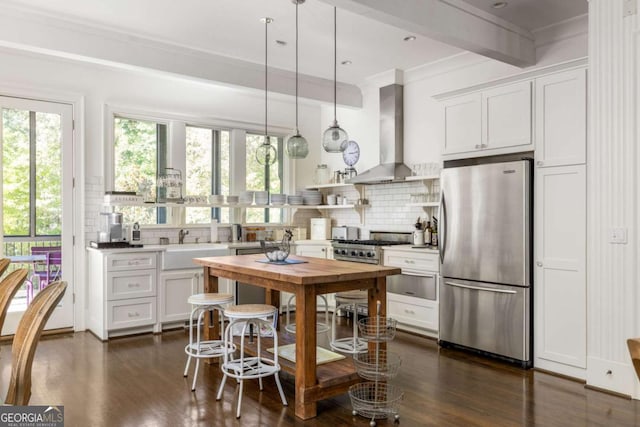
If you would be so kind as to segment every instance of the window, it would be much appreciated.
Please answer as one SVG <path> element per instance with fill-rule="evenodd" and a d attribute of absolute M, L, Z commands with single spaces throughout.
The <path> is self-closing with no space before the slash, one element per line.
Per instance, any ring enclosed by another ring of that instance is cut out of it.
<path fill-rule="evenodd" d="M 186 195 L 195 195 L 206 196 L 213 194 L 229 194 L 230 171 L 229 166 L 229 148 L 230 132 L 225 130 L 216 130 L 200 127 L 186 126 Z M 186 220 L 187 224 L 209 223 L 212 218 L 216 218 L 221 222 L 229 222 L 229 209 L 211 208 L 198 208 L 186 207 Z"/>
<path fill-rule="evenodd" d="M 3 146 L 3 221 L 4 237 L 43 237 L 60 236 L 62 227 L 62 169 L 61 116 L 56 114 L 9 108 L 2 108 Z"/>
<path fill-rule="evenodd" d="M 156 198 L 156 183 L 158 171 L 162 171 L 166 168 L 167 146 L 167 125 L 150 121 L 146 121 L 122 117 L 114 117 L 114 191 L 147 191 L 151 200 Z M 159 224 L 166 223 L 166 208 L 157 208 L 131 207 L 118 207 L 123 214 L 125 222 L 138 222 L 146 224 Z"/>
<path fill-rule="evenodd" d="M 283 184 L 283 153 L 284 149 L 283 138 L 272 136 L 269 137 L 270 143 L 276 147 L 278 156 L 277 161 L 268 166 L 258 164 L 255 154 L 257 149 L 264 142 L 264 135 L 259 135 L 247 133 L 246 138 L 246 190 L 262 191 L 267 190 L 270 194 L 282 192 Z M 281 223 L 283 220 L 283 214 L 282 209 L 268 209 L 248 208 L 246 215 L 246 223 Z"/>

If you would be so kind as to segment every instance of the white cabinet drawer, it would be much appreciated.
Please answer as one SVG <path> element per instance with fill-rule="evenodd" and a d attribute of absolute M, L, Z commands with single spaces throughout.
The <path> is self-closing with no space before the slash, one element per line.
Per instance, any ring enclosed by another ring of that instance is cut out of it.
<path fill-rule="evenodd" d="M 111 272 L 107 274 L 107 300 L 114 300 L 156 296 L 156 270 L 142 270 L 138 272 L 126 271 L 121 271 Z"/>
<path fill-rule="evenodd" d="M 139 253 L 110 254 L 107 258 L 107 271 L 139 270 L 140 269 L 155 269 L 157 264 L 156 252 L 142 252 Z"/>
<path fill-rule="evenodd" d="M 419 305 L 414 302 L 417 299 L 409 297 L 403 297 L 402 295 L 388 294 L 387 312 L 389 317 L 396 319 L 399 323 L 414 327 L 435 331 L 438 331 L 438 303 L 434 301 L 424 300 L 419 300 Z"/>
<path fill-rule="evenodd" d="M 386 266 L 399 267 L 407 270 L 435 272 L 439 272 L 439 261 L 437 253 L 412 253 L 389 250 L 384 250 L 384 265 Z"/>
<path fill-rule="evenodd" d="M 156 297 L 150 297 L 148 298 L 140 298 L 125 300 L 109 301 L 107 304 L 107 317 L 108 329 L 111 330 L 135 327 L 151 325 L 156 322 Z"/>

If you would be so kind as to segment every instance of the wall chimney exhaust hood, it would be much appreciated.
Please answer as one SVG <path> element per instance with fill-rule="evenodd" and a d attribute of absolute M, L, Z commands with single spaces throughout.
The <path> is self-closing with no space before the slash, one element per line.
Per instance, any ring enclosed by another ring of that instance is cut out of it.
<path fill-rule="evenodd" d="M 411 170 L 403 162 L 403 85 L 394 84 L 380 88 L 380 164 L 346 181 L 352 184 L 373 184 L 400 181 L 411 175 Z"/>

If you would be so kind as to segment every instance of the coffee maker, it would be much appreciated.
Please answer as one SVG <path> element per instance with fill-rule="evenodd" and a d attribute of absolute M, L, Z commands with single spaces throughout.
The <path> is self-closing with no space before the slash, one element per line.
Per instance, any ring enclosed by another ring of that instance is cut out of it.
<path fill-rule="evenodd" d="M 110 213 L 106 212 L 100 212 L 100 229 L 98 239 L 99 242 L 119 242 L 126 241 L 126 235 L 123 228 L 123 213 L 115 212 Z"/>

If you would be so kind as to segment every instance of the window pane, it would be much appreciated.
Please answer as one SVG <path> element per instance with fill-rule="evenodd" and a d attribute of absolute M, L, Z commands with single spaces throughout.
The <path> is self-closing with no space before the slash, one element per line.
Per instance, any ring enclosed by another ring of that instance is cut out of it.
<path fill-rule="evenodd" d="M 151 200 L 156 198 L 156 185 L 159 151 L 158 146 L 166 147 L 166 141 L 159 141 L 158 127 L 166 127 L 153 122 L 117 117 L 114 120 L 114 191 L 133 191 L 137 192 L 143 187 L 149 188 Z M 137 221 L 143 224 L 155 224 L 162 221 L 158 221 L 158 210 L 164 211 L 165 208 L 118 207 L 118 210 L 124 214 L 124 222 L 130 222 Z M 161 133 L 166 136 L 166 131 Z"/>
<path fill-rule="evenodd" d="M 61 141 L 61 117 L 57 114 L 43 113 L 37 112 L 36 117 L 36 178 L 35 187 L 36 207 L 36 235 L 60 235 L 62 226 L 61 222 L 62 212 L 62 174 Z"/>
<path fill-rule="evenodd" d="M 230 131 L 220 131 L 220 194 L 226 195 L 230 194 Z M 224 223 L 230 223 L 230 209 L 219 209 L 219 222 Z"/>
<path fill-rule="evenodd" d="M 264 143 L 264 135 L 247 134 L 246 139 L 247 146 L 246 151 L 246 169 L 247 173 L 246 182 L 246 189 L 249 190 L 259 191 L 267 189 L 272 193 L 281 193 L 282 186 L 280 173 L 283 156 L 282 149 L 278 149 L 277 154 L 277 161 L 267 167 L 258 163 L 255 153 L 259 146 Z M 282 222 L 281 209 L 262 209 L 250 208 L 246 210 L 246 223 Z M 270 136 L 269 139 L 271 144 L 276 147 L 283 146 L 277 137 Z M 267 222 L 267 212 L 269 217 Z"/>
<path fill-rule="evenodd" d="M 2 143 L 3 155 L 3 212 L 4 236 L 30 236 L 29 224 L 30 188 L 29 184 L 30 164 L 29 111 L 10 109 L 2 109 L 3 139 Z"/>
<path fill-rule="evenodd" d="M 186 194 L 190 196 L 198 195 L 203 196 L 207 196 L 213 194 L 212 187 L 213 165 L 213 138 L 214 130 L 189 126 L 186 129 Z M 211 216 L 211 208 L 186 208 L 186 223 L 209 223 Z"/>

